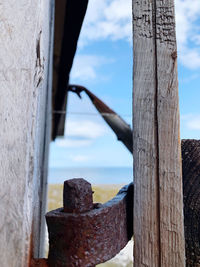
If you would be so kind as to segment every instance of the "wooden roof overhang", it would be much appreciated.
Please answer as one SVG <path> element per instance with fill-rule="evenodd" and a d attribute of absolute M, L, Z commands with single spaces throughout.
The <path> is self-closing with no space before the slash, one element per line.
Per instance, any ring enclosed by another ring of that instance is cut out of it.
<path fill-rule="evenodd" d="M 53 75 L 53 83 L 52 106 L 53 115 L 52 118 L 52 141 L 58 136 L 64 136 L 64 130 L 66 114 L 65 113 L 67 106 L 67 88 L 69 80 L 69 75 L 72 67 L 73 61 L 77 47 L 77 44 L 86 10 L 87 10 L 88 0 L 56 0 L 55 3 L 55 18 L 54 45 L 54 52 Z"/>

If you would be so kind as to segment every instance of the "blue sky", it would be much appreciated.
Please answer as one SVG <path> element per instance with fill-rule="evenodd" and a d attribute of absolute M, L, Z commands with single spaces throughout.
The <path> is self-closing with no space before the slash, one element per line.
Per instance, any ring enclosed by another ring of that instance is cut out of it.
<path fill-rule="evenodd" d="M 132 99 L 132 21 L 132 15 L 131 0 L 90 0 L 88 9 L 82 30 L 79 42 L 78 49 L 74 62 L 71 74 L 71 82 L 85 86 L 105 102 L 131 125 Z M 50 151 L 50 167 L 53 168 L 114 166 L 132 166 L 132 155 L 121 143 L 117 141 L 116 137 L 98 114 L 85 94 L 81 100 L 75 95 L 69 94 L 65 138 L 59 138 L 51 144 Z M 180 98 L 181 132 L 181 138 L 191 138 L 200 139 L 200 110 L 199 106 L 200 92 L 200 10 L 200 0 L 176 0 L 177 41 L 178 45 L 179 94 Z"/>

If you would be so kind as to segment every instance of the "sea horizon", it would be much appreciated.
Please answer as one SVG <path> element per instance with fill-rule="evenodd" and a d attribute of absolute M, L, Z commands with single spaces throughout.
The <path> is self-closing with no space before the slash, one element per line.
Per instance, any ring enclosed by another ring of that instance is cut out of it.
<path fill-rule="evenodd" d="M 127 167 L 129 166 L 121 167 L 110 166 L 102 167 L 73 167 L 61 168 L 55 167 L 57 168 L 49 167 L 48 182 L 50 184 L 61 184 L 66 180 L 74 178 L 83 178 L 87 180 L 89 182 L 94 185 L 105 184 L 127 184 L 133 181 L 133 171 L 132 167 Z"/>

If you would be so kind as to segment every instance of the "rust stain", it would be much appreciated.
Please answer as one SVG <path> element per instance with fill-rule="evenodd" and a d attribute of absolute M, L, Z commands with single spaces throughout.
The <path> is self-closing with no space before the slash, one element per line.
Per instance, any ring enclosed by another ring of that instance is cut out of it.
<path fill-rule="evenodd" d="M 47 259 L 32 259 L 31 262 L 30 267 L 48 267 L 49 266 L 48 263 Z"/>
<path fill-rule="evenodd" d="M 172 59 L 175 60 L 177 59 L 177 51 L 173 51 L 171 55 Z"/>
<path fill-rule="evenodd" d="M 30 242 L 28 256 L 28 266 L 31 266 L 31 262 L 33 257 L 33 224 L 31 228 L 32 229 L 30 237 Z"/>
<path fill-rule="evenodd" d="M 46 259 L 34 259 L 33 256 L 34 245 L 33 244 L 33 226 L 32 224 L 32 229 L 30 237 L 29 255 L 28 260 L 28 266 L 31 267 L 48 267 L 48 260 Z"/>

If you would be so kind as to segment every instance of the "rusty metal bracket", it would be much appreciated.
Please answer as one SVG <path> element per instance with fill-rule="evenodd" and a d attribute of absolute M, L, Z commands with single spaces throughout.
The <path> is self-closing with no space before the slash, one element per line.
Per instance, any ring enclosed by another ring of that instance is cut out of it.
<path fill-rule="evenodd" d="M 124 187 L 120 191 L 113 199 L 102 205 L 98 204 L 91 204 L 91 196 L 90 185 L 85 181 L 78 181 L 74 179 L 65 183 L 64 192 L 64 208 L 49 212 L 46 217 L 48 222 L 50 243 L 49 259 L 33 259 L 31 262 L 31 267 L 74 266 L 92 266 L 109 259 L 115 255 L 126 243 L 132 237 L 133 223 L 133 184 Z M 184 212 L 186 247 L 186 266 L 197 266 L 200 262 L 200 215 L 200 166 L 200 140 L 182 140 L 183 185 L 184 197 Z M 67 211 L 65 214 L 64 209 Z"/>
<path fill-rule="evenodd" d="M 91 185 L 83 179 L 74 179 L 66 181 L 65 180 L 63 197 L 64 201 L 64 208 L 54 210 L 46 214 L 46 219 L 48 227 L 49 237 L 49 248 L 48 265 L 51 267 L 92 266 L 107 261 L 116 255 L 127 243 L 131 238 L 133 234 L 133 184 L 123 187 L 113 199 L 103 204 L 93 204 L 92 197 L 92 192 Z"/>
<path fill-rule="evenodd" d="M 48 267 L 49 265 L 48 264 L 47 259 L 31 259 L 30 266 L 31 267 Z"/>

